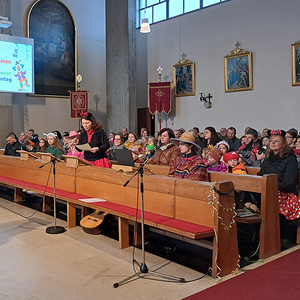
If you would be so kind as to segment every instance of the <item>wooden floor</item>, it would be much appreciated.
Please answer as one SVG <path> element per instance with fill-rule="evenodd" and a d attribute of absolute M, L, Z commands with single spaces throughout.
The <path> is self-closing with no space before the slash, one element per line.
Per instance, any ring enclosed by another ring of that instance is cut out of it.
<path fill-rule="evenodd" d="M 122 250 L 118 249 L 118 241 L 102 235 L 89 235 L 83 232 L 80 227 L 72 228 L 61 234 L 56 235 L 46 234 L 45 229 L 53 224 L 53 217 L 37 212 L 30 218 L 25 218 L 33 214 L 33 209 L 11 202 L 6 199 L 0 198 L 0 255 L 1 259 L 0 278 L 0 299 L 20 299 L 24 300 L 35 299 L 47 300 L 60 299 L 147 299 L 181 299 L 216 284 L 215 280 L 208 276 L 196 281 L 188 283 L 178 283 L 164 282 L 150 279 L 162 279 L 148 274 L 143 278 L 135 278 L 130 282 L 117 288 L 113 288 L 113 284 L 134 274 L 132 266 L 132 247 Z M 146 263 L 150 270 L 156 270 L 162 273 L 178 277 L 184 277 L 187 281 L 202 277 L 201 273 L 146 252 Z M 135 250 L 135 257 L 139 263 L 142 259 L 140 250 Z M 244 269 L 254 268 L 264 263 L 255 263 Z M 57 219 L 57 225 L 66 226 L 65 222 Z M 226 280 L 237 275 L 230 275 L 222 279 Z M 285 251 L 279 255 L 283 255 L 290 251 Z"/>

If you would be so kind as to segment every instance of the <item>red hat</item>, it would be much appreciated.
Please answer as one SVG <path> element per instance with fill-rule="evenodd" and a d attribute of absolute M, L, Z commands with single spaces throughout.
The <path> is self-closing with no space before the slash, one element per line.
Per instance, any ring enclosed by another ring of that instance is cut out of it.
<path fill-rule="evenodd" d="M 223 159 L 226 164 L 229 162 L 227 161 L 234 159 L 239 160 L 239 154 L 237 152 L 234 151 L 224 154 Z"/>
<path fill-rule="evenodd" d="M 222 156 L 222 152 L 218 149 L 215 149 L 215 150 L 208 152 L 207 155 L 208 156 L 212 157 L 216 162 L 219 162 Z"/>

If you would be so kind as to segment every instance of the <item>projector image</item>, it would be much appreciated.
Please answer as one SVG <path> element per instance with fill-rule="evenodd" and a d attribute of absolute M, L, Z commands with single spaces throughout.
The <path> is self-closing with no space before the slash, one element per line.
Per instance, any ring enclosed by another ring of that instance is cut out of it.
<path fill-rule="evenodd" d="M 0 27 L 3 28 L 7 28 L 11 26 L 12 24 L 12 22 L 7 19 L 9 18 L 0 16 Z"/>

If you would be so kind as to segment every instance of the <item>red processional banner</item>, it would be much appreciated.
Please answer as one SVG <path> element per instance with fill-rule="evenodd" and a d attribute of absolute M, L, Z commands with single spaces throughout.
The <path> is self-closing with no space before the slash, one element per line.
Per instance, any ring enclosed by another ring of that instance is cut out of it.
<path fill-rule="evenodd" d="M 78 90 L 80 91 L 72 91 L 70 92 L 71 112 L 71 118 L 80 118 L 80 113 L 83 113 L 88 112 L 88 91 L 82 91 Z"/>
<path fill-rule="evenodd" d="M 160 115 L 163 111 L 167 114 L 169 114 L 171 110 L 171 83 L 169 82 L 159 82 L 155 83 L 149 83 L 149 110 L 152 115 L 156 113 L 157 111 Z"/>

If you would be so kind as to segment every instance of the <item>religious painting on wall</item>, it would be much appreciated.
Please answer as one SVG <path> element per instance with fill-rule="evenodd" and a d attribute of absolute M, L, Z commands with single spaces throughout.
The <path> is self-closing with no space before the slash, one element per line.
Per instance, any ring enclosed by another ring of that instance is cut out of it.
<path fill-rule="evenodd" d="M 174 96 L 176 97 L 187 96 L 195 95 L 195 63 L 190 61 L 183 58 L 173 66 L 173 76 L 174 92 Z"/>
<path fill-rule="evenodd" d="M 76 32 L 74 20 L 68 8 L 62 3 L 56 0 L 40 0 L 34 2 L 31 6 L 28 15 L 27 33 L 29 37 L 34 39 L 34 56 L 35 78 L 35 94 L 50 96 L 64 96 L 69 97 L 69 90 L 75 90 L 77 67 L 76 63 L 77 59 L 76 38 Z"/>
<path fill-rule="evenodd" d="M 292 44 L 292 84 L 293 86 L 297 86 L 300 85 L 300 40 Z"/>
<path fill-rule="evenodd" d="M 224 57 L 225 86 L 225 92 L 231 92 L 240 91 L 253 90 L 253 83 L 252 60 L 252 53 L 238 48 L 239 44 L 236 44 L 237 47 Z"/>

